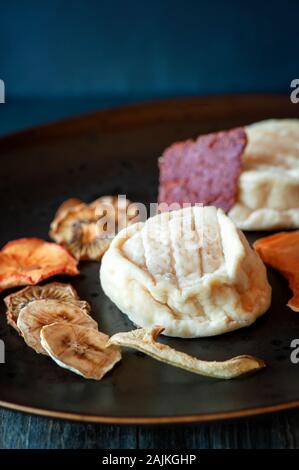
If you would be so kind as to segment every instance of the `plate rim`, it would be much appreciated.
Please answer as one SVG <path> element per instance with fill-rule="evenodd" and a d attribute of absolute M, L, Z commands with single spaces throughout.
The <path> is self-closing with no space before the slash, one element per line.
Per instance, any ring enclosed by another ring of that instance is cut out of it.
<path fill-rule="evenodd" d="M 145 121 L 148 117 L 150 112 L 173 112 L 178 113 L 193 106 L 200 105 L 216 109 L 221 104 L 233 104 L 238 103 L 242 106 L 251 104 L 256 100 L 262 100 L 265 106 L 269 105 L 279 105 L 289 103 L 289 94 L 282 92 L 242 92 L 234 93 L 225 93 L 200 95 L 196 94 L 186 95 L 182 94 L 160 98 L 144 99 L 121 105 L 106 107 L 91 111 L 83 111 L 75 114 L 60 118 L 54 118 L 50 121 L 11 131 L 0 136 L 0 145 L 20 145 L 32 138 L 38 139 L 38 137 L 52 137 L 54 131 L 55 138 L 62 131 L 64 136 L 74 135 L 74 125 L 77 131 L 79 125 L 82 129 L 82 121 L 84 125 L 83 133 L 91 124 L 95 130 L 101 129 L 103 122 L 99 121 L 99 118 L 104 117 L 108 120 L 110 124 L 117 120 L 116 116 L 123 117 L 129 115 L 134 118 L 136 114 L 143 112 L 142 117 L 146 116 Z M 139 120 L 142 116 L 138 114 Z"/>
<path fill-rule="evenodd" d="M 32 138 L 51 136 L 51 132 L 56 133 L 58 127 L 65 133 L 72 132 L 71 127 L 83 120 L 86 124 L 101 116 L 109 117 L 112 123 L 118 113 L 129 114 L 137 110 L 147 111 L 164 107 L 172 109 L 179 105 L 184 106 L 208 103 L 216 108 L 218 100 L 225 102 L 236 101 L 244 105 L 254 99 L 264 100 L 268 104 L 274 102 L 280 104 L 290 97 L 284 93 L 261 93 L 230 93 L 217 95 L 213 94 L 205 95 L 178 96 L 139 101 L 110 108 L 105 108 L 90 112 L 85 112 L 37 125 L 0 136 L 0 145 L 19 145 Z M 0 400 L 0 407 L 6 409 L 44 417 L 62 419 L 78 422 L 127 425 L 176 424 L 208 422 L 227 420 L 267 414 L 292 409 L 299 408 L 299 399 L 270 405 L 244 409 L 212 413 L 206 413 L 171 416 L 164 415 L 152 417 L 140 416 L 110 416 L 91 414 L 82 414 L 53 410 L 15 403 L 11 401 Z"/>
<path fill-rule="evenodd" d="M 275 405 L 271 405 L 262 407 L 248 408 L 240 410 L 224 412 L 201 414 L 182 415 L 174 416 L 141 417 L 127 416 L 122 417 L 118 416 L 105 416 L 73 413 L 28 406 L 0 400 L 0 407 L 7 409 L 50 418 L 55 418 L 79 422 L 107 424 L 124 425 L 151 425 L 200 423 L 218 421 L 222 421 L 268 414 L 276 412 L 299 408 L 299 400 L 294 400 L 287 402 L 282 402 Z"/>

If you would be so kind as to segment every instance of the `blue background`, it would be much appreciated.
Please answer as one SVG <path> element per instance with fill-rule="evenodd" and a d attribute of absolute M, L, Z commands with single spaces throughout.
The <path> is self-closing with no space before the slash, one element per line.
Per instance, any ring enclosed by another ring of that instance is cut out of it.
<path fill-rule="evenodd" d="M 153 96 L 248 91 L 284 91 L 288 89 L 290 80 L 298 75 L 298 35 L 299 1 L 236 1 L 214 0 L 206 1 L 150 0 L 101 0 L 97 1 L 35 0 L 21 1 L 11 0 L 0 3 L 0 76 L 6 81 L 7 95 L 36 96 Z"/>
<path fill-rule="evenodd" d="M 180 0 L 88 0 L 84 1 L 48 0 L 6 1 L 0 0 L 0 78 L 6 82 L 6 105 L 0 105 L 0 133 L 6 132 L 81 112 L 147 99 L 181 95 L 195 95 L 235 92 L 290 92 L 290 81 L 298 76 L 298 35 L 299 1 L 291 0 L 282 1 Z"/>

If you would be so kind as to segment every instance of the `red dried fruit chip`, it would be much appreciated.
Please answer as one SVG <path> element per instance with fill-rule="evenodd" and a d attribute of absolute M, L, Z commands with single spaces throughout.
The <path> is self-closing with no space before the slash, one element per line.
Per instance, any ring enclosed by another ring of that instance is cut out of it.
<path fill-rule="evenodd" d="M 241 158 L 247 142 L 247 137 L 243 127 L 200 136 L 195 141 L 189 140 L 173 144 L 166 149 L 159 161 L 160 175 L 160 182 L 158 202 L 170 204 L 177 203 L 181 205 L 185 203 L 211 205 L 221 208 L 226 212 L 234 205 L 237 195 L 238 180 L 241 170 Z"/>
<path fill-rule="evenodd" d="M 18 286 L 29 285 L 34 285 L 45 279 L 59 274 L 74 275 L 80 274 L 77 268 L 77 261 L 62 247 L 54 243 L 50 243 L 40 239 L 34 238 L 21 238 L 7 243 L 0 252 L 0 292 L 6 289 Z"/>

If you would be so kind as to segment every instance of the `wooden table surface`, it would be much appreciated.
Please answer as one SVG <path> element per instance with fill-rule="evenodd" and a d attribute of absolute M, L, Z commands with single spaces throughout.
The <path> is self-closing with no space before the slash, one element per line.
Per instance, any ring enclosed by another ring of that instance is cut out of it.
<path fill-rule="evenodd" d="M 154 427 L 104 425 L 98 424 L 84 424 L 40 417 L 12 411 L 0 408 L 0 449 L 45 448 L 62 449 L 89 448 L 99 449 L 103 448 L 118 449 L 150 448 L 179 449 L 241 448 L 299 448 L 299 410 L 294 410 L 232 421 L 216 422 L 194 425 L 178 425 Z M 33 125 L 47 122 L 74 114 L 122 103 L 111 103 L 106 100 L 84 100 L 80 100 L 22 101 L 8 100 L 6 104 L 0 107 L 0 135 Z M 124 103 L 130 100 L 123 100 Z"/>
<path fill-rule="evenodd" d="M 0 409 L 0 449 L 36 449 L 40 448 L 53 449 L 76 449 L 80 448 L 93 449 L 133 449 L 137 448 L 146 449 L 160 448 L 165 449 L 196 449 L 245 448 L 279 448 L 288 449 L 299 448 L 299 409 L 290 411 L 231 421 L 204 423 L 196 425 L 179 425 L 155 427 L 125 426 L 94 424 L 84 424 L 34 416 L 7 410 Z"/>

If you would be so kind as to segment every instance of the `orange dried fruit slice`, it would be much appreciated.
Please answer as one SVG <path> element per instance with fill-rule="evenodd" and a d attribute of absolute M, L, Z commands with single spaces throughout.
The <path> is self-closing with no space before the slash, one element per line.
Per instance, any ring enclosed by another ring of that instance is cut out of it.
<path fill-rule="evenodd" d="M 71 276 L 79 274 L 77 267 L 77 261 L 62 247 L 54 243 L 47 242 L 37 238 L 24 238 L 8 242 L 0 252 L 0 292 L 6 289 L 18 286 L 29 285 L 34 285 L 49 277 L 61 274 L 71 275 Z"/>
<path fill-rule="evenodd" d="M 22 310 L 32 304 L 44 300 L 49 300 L 56 301 L 57 304 L 63 303 L 67 303 L 81 309 L 82 313 L 89 314 L 90 312 L 90 305 L 85 301 L 80 300 L 76 291 L 70 284 L 65 284 L 57 282 L 53 282 L 42 286 L 29 286 L 5 297 L 4 299 L 7 309 L 6 315 L 8 323 L 20 333 L 17 324 L 18 318 Z"/>
<path fill-rule="evenodd" d="M 58 209 L 50 228 L 50 237 L 58 243 L 62 245 L 78 260 L 99 260 L 108 248 L 114 235 L 122 228 L 137 221 L 137 207 L 130 203 L 127 199 L 114 196 L 104 196 L 97 199 L 90 204 L 86 204 L 77 199 L 70 199 L 64 202 Z"/>
<path fill-rule="evenodd" d="M 108 336 L 94 329 L 67 323 L 54 323 L 41 329 L 41 343 L 43 347 L 49 355 L 58 365 L 82 376 L 88 379 L 100 380 L 108 371 L 112 369 L 117 362 L 121 360 L 120 348 L 112 345 L 108 346 Z"/>
<path fill-rule="evenodd" d="M 253 244 L 254 248 L 260 256 L 264 263 L 277 270 L 288 280 L 289 286 L 293 292 L 293 296 L 286 305 L 295 311 L 299 313 L 299 231 L 294 231 L 292 232 L 282 232 L 259 239 Z"/>

